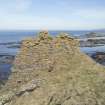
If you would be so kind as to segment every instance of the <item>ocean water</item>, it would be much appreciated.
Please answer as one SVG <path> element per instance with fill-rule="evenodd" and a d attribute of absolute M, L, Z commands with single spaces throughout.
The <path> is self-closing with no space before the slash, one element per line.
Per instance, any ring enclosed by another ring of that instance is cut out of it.
<path fill-rule="evenodd" d="M 23 30 L 19 31 L 13 30 L 15 31 L 0 31 L 0 54 L 4 54 L 15 55 L 18 51 L 18 49 L 14 48 L 7 48 L 7 45 L 2 44 L 5 43 L 14 42 L 18 42 L 26 38 L 27 37 L 32 37 L 30 36 L 34 37 L 36 34 L 37 36 L 37 34 L 39 31 L 32 30 L 28 31 L 21 31 Z M 87 31 L 66 31 L 63 30 L 59 31 L 49 31 L 49 33 L 53 36 L 55 36 L 62 32 L 70 34 L 72 36 L 76 36 L 83 35 L 89 32 Z"/>
<path fill-rule="evenodd" d="M 37 30 L 20 30 L 16 31 L 18 30 L 13 30 L 9 31 L 5 30 L 6 31 L 0 31 L 0 43 L 14 42 L 19 41 L 27 37 L 34 36 L 39 32 L 41 31 Z M 62 32 L 70 34 L 72 36 L 82 36 L 86 34 L 86 33 L 93 32 L 104 32 L 105 33 L 104 31 L 99 31 L 97 30 L 93 31 L 95 30 L 91 31 L 67 31 L 63 30 L 59 31 L 53 30 L 55 31 L 49 31 L 50 34 L 54 36 L 57 35 Z"/>
<path fill-rule="evenodd" d="M 10 64 L 0 64 L 0 80 L 7 80 L 11 72 L 11 69 L 12 65 Z"/>
<path fill-rule="evenodd" d="M 0 31 L 0 43 L 14 42 L 19 41 L 27 37 L 34 36 L 39 32 L 41 31 L 36 31 L 32 30 L 30 31 Z M 60 30 L 62 31 L 49 31 L 50 34 L 54 36 L 62 32 L 67 33 L 73 36 L 83 35 L 89 32 L 90 31 L 66 31 Z"/>
<path fill-rule="evenodd" d="M 7 47 L 6 45 L 2 45 L 2 43 L 14 42 L 18 42 L 26 38 L 27 37 L 32 37 L 30 36 L 35 37 L 33 36 L 38 35 L 36 34 L 41 31 L 36 30 L 17 30 L 19 31 L 15 30 L 10 30 L 12 31 L 0 31 L 0 54 L 6 54 L 15 55 L 18 51 L 18 49 L 14 48 L 7 48 Z M 55 36 L 62 32 L 70 34 L 70 35 L 75 37 L 76 36 L 83 36 L 87 33 L 91 32 L 93 31 L 68 31 L 62 30 L 60 31 L 49 31 L 49 33 L 53 36 Z M 105 51 L 105 46 L 101 46 L 99 47 L 83 47 L 82 46 L 81 51 L 88 53 L 89 52 L 101 51 Z M 103 32 L 101 31 L 95 30 L 98 32 Z"/>
<path fill-rule="evenodd" d="M 35 32 L 33 31 L 0 31 L 0 43 L 5 43 L 12 42 L 16 42 L 21 40 L 25 38 L 26 37 L 30 36 L 34 36 L 36 34 L 36 30 Z"/>

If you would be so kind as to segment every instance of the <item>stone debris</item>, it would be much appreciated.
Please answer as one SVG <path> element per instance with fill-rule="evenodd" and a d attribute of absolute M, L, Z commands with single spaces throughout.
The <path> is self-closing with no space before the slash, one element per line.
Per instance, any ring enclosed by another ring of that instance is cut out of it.
<path fill-rule="evenodd" d="M 14 97 L 18 97 L 26 93 L 32 92 L 33 91 L 39 87 L 40 85 L 40 80 L 33 80 L 24 85 L 20 87 L 21 88 L 13 92 L 10 92 L 4 95 L 0 96 L 0 105 L 5 105 L 9 103 L 10 102 L 16 98 Z"/>
<path fill-rule="evenodd" d="M 32 81 L 22 86 L 18 91 L 17 93 L 16 91 L 16 96 L 20 96 L 24 94 L 26 92 L 31 92 L 35 90 L 36 88 L 40 87 L 39 82 L 38 80 L 32 80 Z"/>
<path fill-rule="evenodd" d="M 15 94 L 12 92 L 10 92 L 4 95 L 0 96 L 0 105 L 5 105 L 10 102 L 13 98 Z"/>

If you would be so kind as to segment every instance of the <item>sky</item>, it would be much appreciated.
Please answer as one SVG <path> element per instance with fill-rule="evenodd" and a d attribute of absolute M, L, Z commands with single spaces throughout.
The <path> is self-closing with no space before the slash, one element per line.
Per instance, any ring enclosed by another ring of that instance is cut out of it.
<path fill-rule="evenodd" d="M 105 29 L 105 0 L 0 0 L 0 30 L 14 30 L 12 29 L 18 30 L 26 29 L 30 30 L 37 29 L 59 30 L 82 30 L 101 29 Z"/>

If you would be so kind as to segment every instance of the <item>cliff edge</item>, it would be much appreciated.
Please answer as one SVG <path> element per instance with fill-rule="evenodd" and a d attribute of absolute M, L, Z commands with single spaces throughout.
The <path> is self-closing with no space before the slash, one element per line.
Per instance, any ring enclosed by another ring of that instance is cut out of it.
<path fill-rule="evenodd" d="M 40 32 L 38 36 L 34 38 L 29 38 L 23 41 L 20 51 L 17 55 L 12 69 L 12 73 L 7 83 L 1 91 L 2 95 L 3 94 L 0 98 L 0 105 L 105 105 L 105 68 L 99 65 L 86 55 L 82 53 L 79 49 L 79 42 L 72 38 L 66 34 L 63 33 L 56 37 L 52 37 L 47 33 L 49 32 L 43 31 L 45 32 Z"/>

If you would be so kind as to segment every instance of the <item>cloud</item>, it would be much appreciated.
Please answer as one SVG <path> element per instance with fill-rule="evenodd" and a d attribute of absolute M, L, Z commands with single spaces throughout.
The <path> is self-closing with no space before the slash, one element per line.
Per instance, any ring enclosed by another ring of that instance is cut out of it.
<path fill-rule="evenodd" d="M 83 18 L 91 20 L 90 19 L 92 20 L 95 19 L 95 20 L 98 19 L 105 19 L 105 15 L 104 12 L 105 14 L 105 9 L 88 9 L 90 8 L 86 9 L 76 10 L 74 14 Z"/>
<path fill-rule="evenodd" d="M 16 0 L 15 3 L 15 7 L 14 7 L 17 13 L 18 12 L 24 12 L 28 10 L 28 8 L 29 10 L 32 4 L 32 0 Z"/>
<path fill-rule="evenodd" d="M 30 8 L 32 4 L 32 0 L 7 0 L 9 1 L 5 0 L 4 1 L 0 1 L 0 13 L 4 14 L 8 14 L 9 16 L 9 14 L 20 13 L 27 12 Z"/>
<path fill-rule="evenodd" d="M 94 2 L 93 3 L 89 1 L 79 0 L 39 0 L 2 0 L 4 1 L 0 1 L 0 29 L 38 29 L 42 28 L 55 29 L 86 29 L 97 28 L 101 28 L 105 27 L 104 22 L 105 24 L 105 7 L 103 7 L 97 3 L 96 3 L 97 5 L 95 6 Z M 93 1 L 97 1 L 98 0 L 93 0 Z M 91 5 L 90 7 L 90 3 L 92 3 Z"/>
<path fill-rule="evenodd" d="M 54 30 L 58 29 L 61 30 L 59 29 L 65 30 L 63 29 L 67 30 L 72 29 L 70 30 L 75 29 L 87 29 L 98 28 L 102 28 L 104 27 L 104 23 L 99 24 L 101 23 L 99 22 L 91 22 L 91 23 L 88 21 L 83 20 L 79 20 L 75 18 L 74 17 L 74 21 L 73 19 L 67 20 L 57 17 L 42 17 L 38 16 L 36 17 L 32 17 L 28 16 L 30 17 L 19 17 L 21 18 L 17 17 L 19 18 L 14 17 L 14 19 L 12 18 L 8 20 L 3 21 L 5 22 L 2 21 L 0 25 L 0 28 L 5 29 L 50 29 L 48 30 L 52 29 L 56 29 Z"/>

